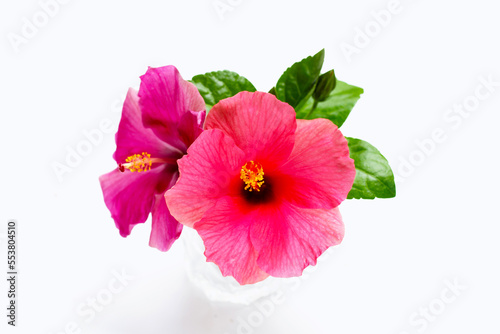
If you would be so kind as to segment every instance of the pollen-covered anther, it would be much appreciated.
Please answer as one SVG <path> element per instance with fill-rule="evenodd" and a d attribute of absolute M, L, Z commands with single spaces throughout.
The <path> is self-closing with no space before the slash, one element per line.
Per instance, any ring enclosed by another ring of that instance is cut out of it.
<path fill-rule="evenodd" d="M 142 152 L 141 154 L 135 154 L 126 158 L 126 162 L 119 165 L 119 171 L 124 172 L 126 168 L 132 172 L 138 172 L 149 171 L 153 162 L 151 158 L 151 155 L 146 152 Z"/>
<path fill-rule="evenodd" d="M 264 172 L 261 164 L 251 161 L 243 165 L 240 172 L 240 176 L 241 180 L 245 183 L 245 190 L 252 191 L 254 190 L 259 192 L 261 187 L 264 183 Z"/>

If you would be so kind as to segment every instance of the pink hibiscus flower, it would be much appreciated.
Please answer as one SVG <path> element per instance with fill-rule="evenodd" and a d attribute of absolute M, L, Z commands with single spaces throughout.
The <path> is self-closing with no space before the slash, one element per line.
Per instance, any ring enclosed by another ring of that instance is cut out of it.
<path fill-rule="evenodd" d="M 179 161 L 180 177 L 176 185 L 165 194 L 167 205 L 174 217 L 181 223 L 197 230 L 204 242 L 207 260 L 216 263 L 224 276 L 232 275 L 240 284 L 256 283 L 269 276 L 282 277 L 300 276 L 305 267 L 316 264 L 316 258 L 328 248 L 341 242 L 344 234 L 344 226 L 337 206 L 345 199 L 352 186 L 355 175 L 354 161 L 349 157 L 347 141 L 335 125 L 327 119 L 296 120 L 294 110 L 291 106 L 276 99 L 275 95 L 259 92 L 241 92 L 235 96 L 221 101 L 211 109 L 205 124 L 205 130 L 188 150 L 188 154 Z"/>
<path fill-rule="evenodd" d="M 158 68 L 149 68 L 146 74 L 142 76 L 139 92 L 130 89 L 123 107 L 122 116 L 116 136 L 117 148 L 113 156 L 119 167 L 109 173 L 101 176 L 100 180 L 105 202 L 120 233 L 124 237 L 128 236 L 135 225 L 145 222 L 151 211 L 152 214 L 152 229 L 149 245 L 166 252 L 180 235 L 182 227 L 171 215 L 164 200 L 164 192 L 174 185 L 178 177 L 177 161 L 186 153 L 187 149 L 202 131 L 205 114 L 205 102 L 194 85 L 182 79 L 177 69 L 172 66 Z"/>

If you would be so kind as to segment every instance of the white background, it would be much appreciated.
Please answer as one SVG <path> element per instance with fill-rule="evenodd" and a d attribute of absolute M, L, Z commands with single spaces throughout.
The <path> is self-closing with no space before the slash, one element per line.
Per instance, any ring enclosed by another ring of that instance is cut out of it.
<path fill-rule="evenodd" d="M 499 333 L 500 302 L 498 190 L 500 87 L 496 87 L 464 118 L 453 122 L 444 118 L 453 105 L 477 101 L 473 97 L 482 77 L 500 82 L 499 5 L 491 0 L 458 1 L 401 0 L 399 12 L 378 32 L 371 12 L 387 8 L 389 0 L 335 1 L 298 1 L 230 0 L 232 10 L 219 15 L 212 0 L 180 1 L 69 1 L 16 51 L 7 36 L 21 35 L 25 17 L 30 21 L 42 10 L 37 0 L 2 1 L 0 9 L 0 84 L 1 108 L 0 131 L 0 218 L 3 234 L 8 218 L 19 220 L 19 293 L 18 328 L 6 326 L 6 281 L 0 283 L 1 333 L 65 333 L 65 327 L 74 321 L 83 333 L 245 333 L 240 321 L 259 321 L 247 333 L 387 333 Z M 334 67 L 339 79 L 366 89 L 342 130 L 343 134 L 367 140 L 382 151 L 399 177 L 397 199 L 343 202 L 341 208 L 346 226 L 346 238 L 299 288 L 286 294 L 285 301 L 263 316 L 255 305 L 233 309 L 209 303 L 187 279 L 183 265 L 183 243 L 179 240 L 167 254 L 148 247 L 150 221 L 135 228 L 129 238 L 121 238 L 103 201 L 98 176 L 113 169 L 114 135 L 121 114 L 115 110 L 129 87 L 139 87 L 139 78 L 149 66 L 176 65 L 185 79 L 212 70 L 229 69 L 248 77 L 260 91 L 270 89 L 287 66 L 326 47 L 325 71 Z M 102 119 L 110 119 L 113 129 L 60 183 L 51 165 L 64 162 L 69 151 L 86 139 L 83 132 L 98 128 Z M 77 313 L 78 306 L 108 287 L 114 272 L 124 270 L 134 278 L 91 322 Z M 434 130 L 442 128 L 446 141 L 428 146 L 426 156 L 415 142 L 430 139 Z M 447 290 L 446 279 L 466 287 L 449 303 L 443 303 L 441 294 Z M 359 29 L 372 28 L 367 47 L 355 41 Z M 431 306 L 431 317 L 416 324 L 410 319 Z M 341 51 L 341 45 L 363 46 L 350 58 Z M 2 240 L 1 262 L 5 263 L 5 240 Z"/>

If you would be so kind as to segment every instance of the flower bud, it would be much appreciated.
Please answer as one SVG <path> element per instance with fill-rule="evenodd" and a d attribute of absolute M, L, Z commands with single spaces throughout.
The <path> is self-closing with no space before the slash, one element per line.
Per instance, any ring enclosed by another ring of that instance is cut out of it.
<path fill-rule="evenodd" d="M 337 81 L 335 76 L 334 69 L 321 75 L 318 79 L 317 84 L 313 93 L 313 98 L 320 102 L 326 100 L 329 96 L 336 86 Z"/>

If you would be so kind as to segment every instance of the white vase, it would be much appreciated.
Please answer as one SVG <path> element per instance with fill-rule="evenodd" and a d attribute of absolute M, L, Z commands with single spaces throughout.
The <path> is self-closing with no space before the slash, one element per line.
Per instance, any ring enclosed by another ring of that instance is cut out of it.
<path fill-rule="evenodd" d="M 215 302 L 225 302 L 245 305 L 249 305 L 261 298 L 269 296 L 281 289 L 284 285 L 286 279 L 269 277 L 263 281 L 253 284 L 241 285 L 232 277 L 224 277 L 215 263 L 207 262 L 204 253 L 205 248 L 202 239 L 194 229 L 184 227 L 182 234 L 182 239 L 184 240 L 186 271 L 191 282 L 196 286 L 201 289 L 208 299 Z"/>

